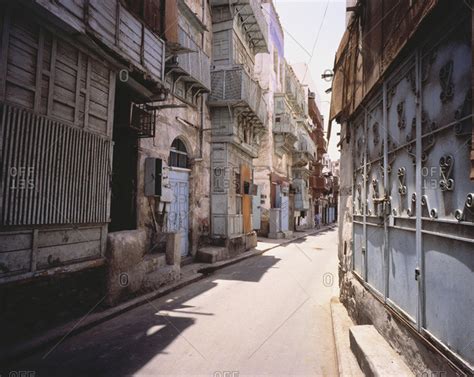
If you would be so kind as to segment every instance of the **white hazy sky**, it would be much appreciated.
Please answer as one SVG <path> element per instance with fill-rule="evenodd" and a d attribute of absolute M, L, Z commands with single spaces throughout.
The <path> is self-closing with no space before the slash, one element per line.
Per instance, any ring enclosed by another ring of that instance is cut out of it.
<path fill-rule="evenodd" d="M 328 69 L 332 71 L 335 53 L 345 29 L 345 14 L 346 0 L 273 0 L 285 32 L 285 55 L 290 64 L 303 62 L 309 65 L 308 72 L 316 86 L 313 90 L 318 92 L 320 100 L 320 110 L 324 117 L 326 130 L 329 117 L 329 104 L 332 94 L 326 94 L 325 90 L 331 87 L 331 82 L 321 79 L 321 74 Z M 339 155 L 336 145 L 339 139 L 336 134 L 339 130 L 337 123 L 333 122 L 329 151 L 332 160 L 338 159 Z M 324 14 L 327 6 L 325 18 Z M 311 56 L 314 47 L 314 52 Z"/>

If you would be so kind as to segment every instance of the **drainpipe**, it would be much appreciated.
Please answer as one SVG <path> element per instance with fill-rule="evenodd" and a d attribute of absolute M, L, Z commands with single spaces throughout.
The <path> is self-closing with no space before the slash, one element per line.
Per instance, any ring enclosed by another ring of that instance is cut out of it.
<path fill-rule="evenodd" d="M 199 156 L 198 158 L 202 159 L 203 157 L 203 141 L 204 121 L 204 110 L 205 102 L 204 98 L 205 94 L 204 93 L 201 95 L 200 112 L 200 119 L 199 138 Z"/>
<path fill-rule="evenodd" d="M 207 94 L 203 93 L 201 96 L 200 111 L 200 118 L 199 141 L 199 158 L 202 159 L 203 157 L 203 141 L 204 121 L 205 123 L 204 114 L 204 109 L 205 103 L 204 96 Z M 205 6 L 206 0 L 201 0 L 201 5 L 202 17 L 201 22 L 205 25 L 206 18 L 205 15 L 205 10 L 206 12 Z M 201 47 L 202 51 L 204 51 L 205 43 L 205 35 L 203 31 L 201 34 Z"/>

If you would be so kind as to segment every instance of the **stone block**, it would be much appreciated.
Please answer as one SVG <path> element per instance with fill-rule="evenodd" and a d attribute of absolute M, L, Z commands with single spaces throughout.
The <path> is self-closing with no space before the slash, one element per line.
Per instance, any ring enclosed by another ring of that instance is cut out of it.
<path fill-rule="evenodd" d="M 215 263 L 222 260 L 228 259 L 229 256 L 225 247 L 207 246 L 209 247 L 204 247 L 199 249 L 197 253 L 197 261 L 205 263 Z"/>
<path fill-rule="evenodd" d="M 181 252 L 180 247 L 182 240 L 183 235 L 180 233 L 167 233 L 166 254 L 166 263 L 169 265 L 180 265 L 181 261 Z"/>
<path fill-rule="evenodd" d="M 257 235 L 255 231 L 252 232 L 247 234 L 246 233 L 245 239 L 246 237 L 246 244 L 245 249 L 248 250 L 257 246 Z"/>
<path fill-rule="evenodd" d="M 387 376 L 410 377 L 414 375 L 395 351 L 377 331 L 373 325 L 361 325 L 359 326 L 354 326 L 350 328 L 350 346 L 352 351 L 355 355 L 361 369 L 366 376 L 381 377 Z"/>

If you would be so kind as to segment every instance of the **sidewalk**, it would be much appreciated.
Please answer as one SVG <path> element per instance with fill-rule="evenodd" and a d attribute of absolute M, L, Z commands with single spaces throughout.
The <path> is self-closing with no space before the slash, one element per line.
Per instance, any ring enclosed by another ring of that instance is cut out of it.
<path fill-rule="evenodd" d="M 181 268 L 181 277 L 179 281 L 164 286 L 155 291 L 140 296 L 108 309 L 98 312 L 93 312 L 94 308 L 83 317 L 71 321 L 65 324 L 52 329 L 41 335 L 20 344 L 13 344 L 7 350 L 3 350 L 0 354 L 0 361 L 17 359 L 48 345 L 53 345 L 64 338 L 77 334 L 148 302 L 156 299 L 188 285 L 201 279 L 215 271 L 249 258 L 262 254 L 281 245 L 290 243 L 296 240 L 334 228 L 337 224 L 334 224 L 318 229 L 313 229 L 303 232 L 295 232 L 292 238 L 286 239 L 278 239 L 258 238 L 258 242 L 257 247 L 245 252 L 234 258 L 212 264 L 202 263 L 192 263 Z"/>

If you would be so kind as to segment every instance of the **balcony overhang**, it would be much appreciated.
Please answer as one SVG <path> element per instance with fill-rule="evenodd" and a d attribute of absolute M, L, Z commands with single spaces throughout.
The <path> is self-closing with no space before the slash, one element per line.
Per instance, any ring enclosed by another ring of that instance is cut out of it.
<path fill-rule="evenodd" d="M 192 73 L 187 69 L 176 59 L 172 59 L 166 63 L 166 76 L 172 76 L 175 83 L 181 81 L 185 83 L 185 88 L 186 92 L 191 91 L 194 96 L 204 93 L 210 93 L 210 83 L 204 83 L 200 77 L 197 77 L 198 75 Z"/>
<path fill-rule="evenodd" d="M 186 3 L 184 0 L 177 0 L 177 5 L 180 12 L 191 24 L 194 27 L 200 32 L 208 31 L 208 28 Z"/>
<path fill-rule="evenodd" d="M 257 127 L 264 128 L 267 123 L 267 116 L 266 103 L 263 97 L 262 90 L 259 83 L 250 78 L 249 74 L 241 66 L 216 70 L 211 73 L 211 93 L 208 98 L 208 105 L 211 107 L 229 107 L 233 112 L 234 116 L 241 116 L 244 121 L 250 122 Z"/>
<path fill-rule="evenodd" d="M 246 35 L 247 41 L 255 53 L 268 53 L 268 26 L 259 1 L 257 0 L 210 0 L 211 6 L 216 7 L 220 6 L 231 7 L 233 16 L 237 26 L 241 28 L 243 33 Z"/>
<path fill-rule="evenodd" d="M 313 156 L 307 151 L 300 150 L 296 149 L 298 150 L 293 151 L 293 167 L 303 167 L 310 163 L 309 162 L 313 161 Z"/>
<path fill-rule="evenodd" d="M 282 134 L 278 134 L 274 135 L 274 151 L 277 155 L 281 157 L 285 154 L 292 154 L 295 149 L 294 144 L 295 146 L 296 138 L 292 137 L 291 134 L 286 134 L 280 133 Z"/>

